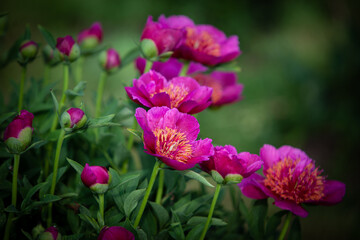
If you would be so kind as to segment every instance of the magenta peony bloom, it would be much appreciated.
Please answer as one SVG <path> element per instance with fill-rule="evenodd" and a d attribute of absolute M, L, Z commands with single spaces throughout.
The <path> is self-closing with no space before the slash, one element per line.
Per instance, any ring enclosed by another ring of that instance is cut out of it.
<path fill-rule="evenodd" d="M 309 214 L 301 205 L 305 203 L 327 205 L 332 205 L 340 202 L 345 194 L 345 184 L 337 181 L 327 180 L 325 176 L 321 176 L 322 171 L 315 167 L 314 161 L 307 156 L 304 152 L 299 149 L 288 146 L 283 146 L 278 149 L 270 145 L 264 145 L 260 151 L 260 156 L 264 162 L 263 172 L 265 177 L 255 173 L 248 178 L 244 179 L 239 185 L 242 192 L 247 197 L 255 199 L 262 199 L 270 197 L 275 200 L 274 204 L 280 208 L 288 210 L 301 217 L 305 217 Z"/>
<path fill-rule="evenodd" d="M 152 16 L 149 16 L 141 37 L 141 40 L 147 39 L 152 40 L 156 47 L 157 55 L 160 55 L 166 52 L 173 51 L 179 46 L 184 38 L 185 32 L 183 29 L 178 29 L 172 28 L 167 24 L 163 22 L 153 22 Z"/>
<path fill-rule="evenodd" d="M 23 42 L 22 43 L 20 46 L 19 51 L 22 57 L 26 59 L 32 59 L 36 57 L 38 50 L 39 46 L 36 42 L 29 40 L 27 40 Z"/>
<path fill-rule="evenodd" d="M 77 40 L 77 41 L 82 48 L 89 50 L 94 48 L 99 45 L 102 41 L 103 37 L 103 31 L 100 23 L 99 22 L 95 22 L 89 29 L 86 29 L 79 33 Z"/>
<path fill-rule="evenodd" d="M 185 29 L 186 33 L 185 39 L 182 43 L 176 50 L 174 54 L 174 57 L 186 59 L 198 62 L 206 65 L 213 66 L 222 63 L 228 62 L 236 58 L 241 53 L 237 36 L 230 36 L 228 39 L 223 32 L 210 25 L 195 25 L 192 20 L 184 16 L 172 16 L 166 19 L 163 15 L 159 19 L 159 23 L 166 24 L 172 28 Z"/>
<path fill-rule="evenodd" d="M 197 74 L 192 77 L 197 80 L 200 85 L 205 86 L 211 87 L 213 90 L 211 98 L 212 102 L 211 106 L 221 106 L 226 104 L 233 103 L 242 99 L 243 84 L 237 84 L 237 75 L 232 72 L 226 72 L 214 71 L 209 75 L 201 74 Z"/>
<path fill-rule="evenodd" d="M 151 69 L 161 74 L 167 79 L 171 79 L 175 77 L 179 76 L 181 70 L 184 64 L 175 58 L 171 58 L 167 61 L 165 62 L 156 61 L 158 62 L 153 62 L 152 68 Z M 207 67 L 203 66 L 204 65 L 195 62 L 191 62 L 188 69 L 187 74 L 188 75 L 200 72 L 203 72 L 207 70 Z M 141 74 L 143 74 L 145 69 L 146 61 L 144 58 L 137 58 L 135 63 L 138 70 Z"/>
<path fill-rule="evenodd" d="M 135 240 L 134 234 L 123 227 L 117 226 L 108 227 L 106 226 L 104 227 L 103 227 L 97 239 L 100 240 Z"/>
<path fill-rule="evenodd" d="M 203 140 L 196 140 L 200 130 L 199 125 L 195 117 L 178 111 L 177 109 L 170 109 L 166 107 L 154 107 L 147 112 L 141 108 L 136 109 L 135 117 L 143 130 L 144 146 L 146 153 L 155 156 L 167 165 L 177 170 L 185 170 L 193 167 L 198 163 L 206 161 L 215 153 L 212 145 L 212 140 L 207 138 Z"/>
<path fill-rule="evenodd" d="M 67 110 L 61 115 L 61 121 L 64 127 L 67 128 L 77 129 L 83 127 L 87 121 L 87 118 L 84 112 L 79 108 L 71 108 Z"/>
<path fill-rule="evenodd" d="M 68 35 L 62 38 L 57 38 L 57 41 L 56 48 L 59 50 L 61 58 L 64 60 L 74 61 L 75 60 L 80 56 L 80 51 L 79 47 L 71 36 Z"/>
<path fill-rule="evenodd" d="M 59 240 L 61 239 L 61 235 L 58 231 L 56 227 L 51 227 L 47 228 L 44 232 L 39 235 L 39 240 Z"/>
<path fill-rule="evenodd" d="M 89 188 L 93 191 L 97 193 L 104 193 L 106 192 L 108 188 L 108 184 L 110 183 L 111 179 L 111 177 L 109 173 L 105 167 L 99 166 L 90 166 L 86 162 L 86 164 L 81 174 L 81 179 L 84 185 Z"/>
<path fill-rule="evenodd" d="M 202 111 L 211 104 L 211 97 L 212 89 L 205 86 L 201 86 L 193 79 L 189 77 L 176 77 L 168 81 L 160 73 L 150 70 L 150 72 L 144 74 L 138 79 L 134 79 L 133 83 L 133 87 L 124 87 L 130 99 L 137 103 L 147 107 L 162 106 L 166 106 L 170 108 L 177 108 L 181 112 L 192 114 L 194 114 Z"/>
<path fill-rule="evenodd" d="M 15 117 L 11 123 L 9 124 L 5 130 L 3 139 L 7 147 L 11 153 L 16 153 L 16 154 L 20 153 L 26 149 L 30 145 L 33 131 L 32 123 L 34 116 L 33 114 L 25 110 L 22 110 L 19 115 Z"/>
<path fill-rule="evenodd" d="M 102 52 L 99 57 L 99 60 L 101 65 L 104 70 L 108 72 L 112 72 L 119 68 L 120 64 L 121 64 L 120 57 L 116 50 L 112 48 L 111 48 L 106 51 Z"/>
<path fill-rule="evenodd" d="M 240 182 L 244 178 L 248 177 L 261 168 L 263 162 L 258 155 L 246 152 L 242 152 L 238 154 L 234 146 L 228 145 L 223 146 L 216 146 L 214 155 L 210 157 L 210 160 L 200 163 L 201 168 L 205 171 L 211 174 L 211 171 L 216 171 L 225 179 L 225 183 L 228 182 Z"/>

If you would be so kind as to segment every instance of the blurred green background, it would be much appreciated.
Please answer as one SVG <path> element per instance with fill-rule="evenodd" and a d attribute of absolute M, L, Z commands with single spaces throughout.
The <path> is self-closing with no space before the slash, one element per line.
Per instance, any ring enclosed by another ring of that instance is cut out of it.
<path fill-rule="evenodd" d="M 70 0 L 54 1 L 15 1 L 3 0 L 0 4 L 0 12 L 9 12 L 9 27 L 6 37 L 1 41 L 0 51 L 7 49 L 23 32 L 26 24 L 30 24 L 33 40 L 46 43 L 36 28 L 39 23 L 57 37 L 69 34 L 75 37 L 82 29 L 87 28 L 95 21 L 101 21 L 104 31 L 104 44 L 116 48 L 123 56 L 138 44 L 142 29 L 146 21 L 147 16 L 152 15 L 156 19 L 160 14 L 171 15 L 187 15 L 198 24 L 211 24 L 222 30 L 228 35 L 238 35 L 243 53 L 237 60 L 242 70 L 239 74 L 239 81 L 245 85 L 243 101 L 217 110 L 208 110 L 198 115 L 201 126 L 201 136 L 213 138 L 215 143 L 220 145 L 232 144 L 240 151 L 249 151 L 257 154 L 264 142 L 278 147 L 286 144 L 301 148 L 321 166 L 328 178 L 346 182 L 347 188 L 344 200 L 341 204 L 331 207 L 309 207 L 309 216 L 301 221 L 302 225 L 303 239 L 353 239 L 360 236 L 355 228 L 359 222 L 359 167 L 358 146 L 360 142 L 359 91 L 358 85 L 360 64 L 359 1 L 343 1 L 339 0 L 299 2 L 295 1 L 233 1 L 227 0 L 217 1 L 211 0 L 189 1 L 142 1 L 138 0 L 126 1 L 109 0 L 99 1 L 74 1 Z M 129 85 L 136 74 L 134 66 L 130 65 L 110 77 L 107 82 L 105 97 L 113 96 L 121 101 L 125 98 L 123 85 Z M 95 56 L 86 61 L 83 78 L 88 82 L 85 99 L 88 110 L 92 111 L 96 87 L 100 70 Z M 20 82 L 20 67 L 14 61 L 4 69 L 0 69 L 0 79 L 1 89 L 6 101 L 13 90 L 9 80 Z M 41 78 L 44 69 L 40 56 L 29 68 L 29 76 Z M 62 81 L 62 71 L 60 65 L 51 72 L 52 81 Z"/>

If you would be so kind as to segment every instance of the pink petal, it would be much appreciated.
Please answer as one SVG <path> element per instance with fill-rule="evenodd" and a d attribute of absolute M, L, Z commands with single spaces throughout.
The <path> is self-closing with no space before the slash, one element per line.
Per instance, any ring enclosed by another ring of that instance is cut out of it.
<path fill-rule="evenodd" d="M 254 199 L 264 199 L 270 197 L 263 191 L 264 189 L 263 183 L 264 177 L 256 173 L 254 173 L 248 177 L 243 179 L 238 185 L 241 190 L 241 191 L 246 197 Z"/>

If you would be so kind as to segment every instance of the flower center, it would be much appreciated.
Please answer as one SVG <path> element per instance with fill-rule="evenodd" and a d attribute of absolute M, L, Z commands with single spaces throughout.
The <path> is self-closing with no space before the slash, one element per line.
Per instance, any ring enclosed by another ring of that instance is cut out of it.
<path fill-rule="evenodd" d="M 212 102 L 215 103 L 219 101 L 222 97 L 222 87 L 220 83 L 215 79 L 210 76 L 205 75 L 201 74 L 197 74 L 194 78 L 200 85 L 210 87 L 213 89 L 211 97 Z"/>
<path fill-rule="evenodd" d="M 170 83 L 165 87 L 157 92 L 156 92 L 152 94 L 151 95 L 152 98 L 155 94 L 164 92 L 168 94 L 170 98 L 171 108 L 177 108 L 182 102 L 188 94 L 189 93 L 189 89 L 184 85 L 183 84 L 177 85 Z"/>
<path fill-rule="evenodd" d="M 285 158 L 285 159 L 272 166 L 273 167 L 266 170 L 264 184 L 268 188 L 274 193 L 278 195 L 282 199 L 294 201 L 298 204 L 309 201 L 317 201 L 321 199 L 324 195 L 323 191 L 324 187 L 325 177 L 321 176 L 320 175 L 322 171 L 315 167 L 314 163 L 310 161 L 305 167 L 299 166 L 304 162 L 299 159 L 295 160 L 295 161 L 289 158 Z"/>
<path fill-rule="evenodd" d="M 176 129 L 172 129 L 167 127 L 164 129 L 155 129 L 153 132 L 156 138 L 156 145 L 155 149 L 157 154 L 180 162 L 185 163 L 191 158 L 192 152 L 192 147 L 189 141 L 184 133 L 180 132 Z"/>
<path fill-rule="evenodd" d="M 186 29 L 186 39 L 185 44 L 191 48 L 192 48 L 200 52 L 213 56 L 217 57 L 221 55 L 220 46 L 213 38 L 209 33 L 205 31 L 201 31 L 200 33 L 196 32 L 196 29 L 189 27 L 187 28 Z"/>

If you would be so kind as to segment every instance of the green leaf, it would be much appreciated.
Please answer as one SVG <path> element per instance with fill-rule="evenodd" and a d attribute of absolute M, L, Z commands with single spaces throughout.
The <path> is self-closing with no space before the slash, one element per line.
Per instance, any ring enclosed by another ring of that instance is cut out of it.
<path fill-rule="evenodd" d="M 122 60 L 121 66 L 123 67 L 129 64 L 130 63 L 132 63 L 140 54 L 140 50 L 138 46 L 134 48 L 127 53 Z"/>
<path fill-rule="evenodd" d="M 5 121 L 10 118 L 16 114 L 16 112 L 8 112 L 10 113 L 5 113 L 0 115 L 0 125 Z"/>
<path fill-rule="evenodd" d="M 51 48 L 55 49 L 56 47 L 56 42 L 54 38 L 50 32 L 45 29 L 45 28 L 40 25 L 38 25 L 38 28 L 48 44 L 52 47 Z"/>
<path fill-rule="evenodd" d="M 165 226 L 168 221 L 170 217 L 167 211 L 164 207 L 157 203 L 149 201 L 150 206 L 151 206 L 153 211 L 155 215 L 158 220 L 160 229 Z"/>
<path fill-rule="evenodd" d="M 14 213 L 19 213 L 19 210 L 17 209 L 16 208 L 14 205 L 10 205 L 4 209 L 5 212 Z"/>
<path fill-rule="evenodd" d="M 112 180 L 109 186 L 109 189 L 117 188 L 117 187 L 130 181 L 136 178 L 138 178 L 140 177 L 140 173 L 133 172 L 125 174 L 120 176 L 118 172 L 112 168 L 110 168 L 109 171 L 112 176 Z"/>
<path fill-rule="evenodd" d="M 76 171 L 78 173 L 81 175 L 82 172 L 84 167 L 78 163 L 68 158 L 66 158 L 68 162 Z"/>
<path fill-rule="evenodd" d="M 57 114 L 60 120 L 59 105 L 57 99 L 52 89 L 50 91 L 53 101 L 55 109 L 55 111 Z"/>
<path fill-rule="evenodd" d="M 200 237 L 205 225 L 203 224 L 199 224 L 201 225 L 197 225 L 191 229 L 189 233 L 187 234 L 186 239 L 187 240 L 198 240 Z"/>
<path fill-rule="evenodd" d="M 275 235 L 276 231 L 276 230 L 279 226 L 281 224 L 281 220 L 283 216 L 287 213 L 289 212 L 285 210 L 276 213 L 272 216 L 271 216 L 267 222 L 266 227 L 266 236 L 269 237 Z"/>
<path fill-rule="evenodd" d="M 21 228 L 21 232 L 25 235 L 27 239 L 32 240 L 33 240 L 32 236 L 30 235 L 32 234 L 30 234 L 22 229 Z"/>
<path fill-rule="evenodd" d="M 126 130 L 130 132 L 132 134 L 138 138 L 142 141 L 142 137 L 140 136 L 142 136 L 142 132 L 141 131 L 133 130 L 135 129 L 126 128 Z"/>
<path fill-rule="evenodd" d="M 301 240 L 301 226 L 299 217 L 296 216 L 292 223 L 288 236 L 288 240 Z"/>
<path fill-rule="evenodd" d="M 194 225 L 202 224 L 204 225 L 206 223 L 207 219 L 207 217 L 197 216 L 193 216 L 187 223 L 187 225 L 196 226 Z M 227 223 L 221 219 L 212 217 L 211 225 L 216 226 L 223 226 L 227 225 Z"/>
<path fill-rule="evenodd" d="M 22 152 L 19 154 L 22 154 L 26 152 L 35 147 L 36 148 L 38 148 L 46 144 L 48 142 L 44 140 L 39 140 L 41 141 L 38 141 L 34 143 L 27 148 Z"/>
<path fill-rule="evenodd" d="M 40 194 L 39 192 L 40 197 L 44 196 L 49 190 L 51 186 L 53 173 L 51 173 L 47 178 L 46 180 L 46 184 L 40 189 Z M 58 169 L 58 175 L 57 173 L 56 183 L 57 183 L 66 171 L 68 168 L 68 166 L 65 166 Z"/>
<path fill-rule="evenodd" d="M 143 196 L 143 193 L 144 195 L 146 189 L 139 189 L 132 192 L 127 196 L 125 200 L 124 207 L 125 214 L 128 218 L 132 212 L 136 207 L 138 204 L 138 203 Z"/>
<path fill-rule="evenodd" d="M 115 207 L 111 207 L 108 211 L 105 212 L 105 223 L 110 226 L 116 225 L 123 219 L 124 215 Z"/>
<path fill-rule="evenodd" d="M 88 223 L 94 228 L 96 232 L 99 232 L 100 231 L 100 227 L 95 219 L 84 214 L 81 214 L 80 212 L 79 216 L 82 220 Z"/>
<path fill-rule="evenodd" d="M 204 177 L 198 173 L 195 172 L 191 170 L 186 170 L 184 171 L 177 171 L 179 172 L 183 174 L 184 174 L 184 176 L 194 179 L 205 185 L 209 187 L 215 187 L 207 181 L 205 177 Z"/>
<path fill-rule="evenodd" d="M 250 234 L 254 239 L 264 239 L 264 235 L 265 219 L 267 212 L 267 199 L 263 199 L 261 200 L 257 200 L 255 201 L 250 214 L 249 219 L 249 223 L 248 221 Z"/>
<path fill-rule="evenodd" d="M 171 210 L 172 212 L 172 217 L 170 226 L 171 226 L 169 233 L 174 239 L 179 239 L 183 240 L 185 239 L 185 235 L 180 221 L 178 216 L 175 211 Z"/>
<path fill-rule="evenodd" d="M 47 183 L 45 182 L 41 183 L 40 183 L 31 188 L 26 195 L 21 205 L 21 209 L 23 210 L 30 202 L 31 201 L 31 197 L 38 191 Z"/>
<path fill-rule="evenodd" d="M 86 87 L 87 83 L 88 82 L 82 81 L 80 82 L 75 86 L 73 90 L 68 89 L 66 92 L 66 95 L 69 96 L 70 99 L 73 99 L 78 96 L 84 96 L 84 91 Z"/>
<path fill-rule="evenodd" d="M 59 196 L 49 194 L 45 194 L 42 198 L 41 196 L 39 203 L 44 204 L 42 203 L 46 203 L 55 202 L 60 200 L 63 199 Z"/>
<path fill-rule="evenodd" d="M 109 114 L 111 115 L 104 116 L 102 117 L 89 119 L 87 125 L 88 128 L 94 128 L 112 126 L 122 126 L 121 124 L 112 122 L 111 121 L 115 116 L 115 114 Z"/>

